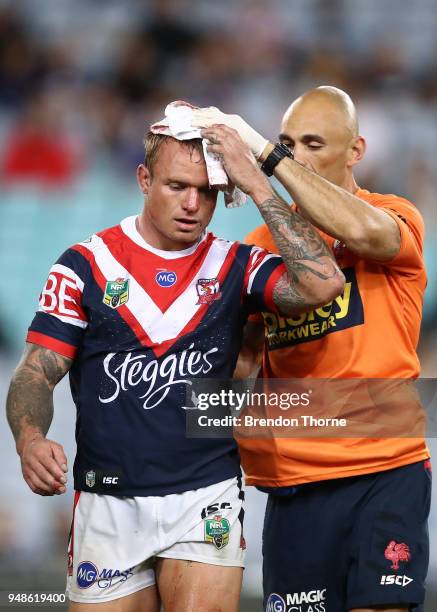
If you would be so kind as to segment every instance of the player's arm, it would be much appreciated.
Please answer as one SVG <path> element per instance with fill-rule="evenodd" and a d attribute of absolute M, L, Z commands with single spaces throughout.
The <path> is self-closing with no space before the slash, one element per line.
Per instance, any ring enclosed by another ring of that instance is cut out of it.
<path fill-rule="evenodd" d="M 249 320 L 246 324 L 243 333 L 243 339 L 234 375 L 234 379 L 245 379 L 255 377 L 261 365 L 265 336 L 263 323 Z"/>
<path fill-rule="evenodd" d="M 395 220 L 384 211 L 374 207 L 335 185 L 289 158 L 285 158 L 277 164 L 273 174 L 284 186 L 295 202 L 299 203 L 299 209 L 306 218 L 319 229 L 345 243 L 349 250 L 361 257 L 381 261 L 389 261 L 397 255 L 400 249 L 401 241 L 399 228 Z M 215 108 L 195 110 L 192 122 L 193 126 L 207 126 L 213 123 L 221 123 L 237 130 L 241 138 L 248 144 L 258 161 L 263 162 L 273 149 L 273 145 L 261 136 L 239 116 L 225 114 Z"/>
<path fill-rule="evenodd" d="M 46 438 L 53 416 L 53 389 L 69 370 L 74 361 L 46 348 L 28 343 L 12 378 L 7 399 L 7 418 L 15 439 L 17 451 L 20 457 L 23 476 L 32 491 L 41 495 L 51 495 L 65 492 L 67 460 L 61 445 Z"/>
<path fill-rule="evenodd" d="M 345 243 L 348 249 L 360 257 L 380 261 L 388 261 L 392 259 L 398 254 L 401 242 L 399 227 L 395 220 L 384 211 L 373 206 L 304 167 L 293 160 L 285 157 L 275 168 L 274 175 L 284 186 L 295 202 L 299 202 L 299 210 L 309 221 L 324 232 Z M 274 146 L 269 143 L 261 157 L 260 161 L 264 160 Z"/>
<path fill-rule="evenodd" d="M 227 172 L 232 181 L 253 199 L 270 230 L 281 255 L 287 271 L 276 282 L 273 292 L 274 303 L 282 314 L 289 315 L 300 313 L 325 304 L 332 300 L 343 291 L 344 278 L 335 261 L 332 254 L 321 237 L 308 221 L 294 211 L 281 199 L 275 194 L 268 180 L 260 170 L 248 147 L 241 139 L 236 131 L 222 124 L 202 130 L 202 136 L 210 141 L 209 150 L 221 156 Z"/>

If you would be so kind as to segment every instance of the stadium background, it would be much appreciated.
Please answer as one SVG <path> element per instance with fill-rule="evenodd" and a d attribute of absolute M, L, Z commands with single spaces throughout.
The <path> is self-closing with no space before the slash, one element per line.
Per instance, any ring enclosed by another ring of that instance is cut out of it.
<path fill-rule="evenodd" d="M 243 116 L 271 140 L 276 137 L 282 112 L 293 98 L 308 89 L 321 84 L 337 85 L 349 92 L 357 103 L 362 133 L 368 140 L 368 154 L 357 172 L 359 184 L 373 191 L 398 193 L 415 201 L 425 218 L 427 234 L 426 255 L 429 277 L 420 350 L 424 377 L 435 377 L 437 356 L 437 210 L 434 200 L 437 170 L 437 0 L 270 0 L 220 0 L 105 0 L 43 0 L 0 1 L 0 258 L 2 273 L 0 309 L 0 392 L 3 397 L 49 266 L 67 246 L 140 210 L 142 200 L 134 179 L 135 166 L 142 158 L 142 136 L 148 124 L 162 117 L 165 105 L 173 99 L 185 99 L 201 106 L 212 104 Z M 71 494 L 50 499 L 32 495 L 22 480 L 10 433 L 2 415 L 0 453 L 0 589 L 64 589 L 65 541 L 70 519 Z M 260 610 L 260 539 L 264 496 L 250 490 L 247 517 L 248 561 L 242 610 Z M 229 238 L 240 239 L 261 220 L 252 203 L 234 212 L 219 204 L 212 227 L 216 233 Z M 56 392 L 56 414 L 50 436 L 64 445 L 72 462 L 74 410 L 65 383 Z M 433 542 L 427 612 L 437 611 L 437 603 L 432 604 L 432 590 L 437 591 L 437 498 L 430 523 Z"/>

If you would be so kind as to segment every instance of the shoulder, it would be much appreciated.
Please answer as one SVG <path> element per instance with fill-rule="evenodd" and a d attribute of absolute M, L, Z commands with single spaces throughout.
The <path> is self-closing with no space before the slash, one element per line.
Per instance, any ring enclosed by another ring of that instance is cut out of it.
<path fill-rule="evenodd" d="M 121 223 L 97 232 L 70 247 L 71 250 L 81 253 L 85 258 L 89 259 L 94 258 L 97 252 L 111 247 L 112 245 L 119 244 L 121 239 L 126 236 L 125 235 L 122 230 Z"/>
<path fill-rule="evenodd" d="M 252 247 L 239 241 L 229 240 L 217 237 L 210 233 L 206 237 L 205 245 L 208 250 L 208 257 L 216 256 L 228 259 L 231 258 L 239 261 L 247 259 L 250 255 Z"/>
<path fill-rule="evenodd" d="M 372 205 L 376 207 L 385 209 L 389 212 L 391 211 L 402 220 L 416 223 L 420 226 L 424 225 L 422 215 L 414 203 L 403 197 L 393 194 L 383 194 L 370 192 L 363 189 L 359 189 L 356 196 Z"/>

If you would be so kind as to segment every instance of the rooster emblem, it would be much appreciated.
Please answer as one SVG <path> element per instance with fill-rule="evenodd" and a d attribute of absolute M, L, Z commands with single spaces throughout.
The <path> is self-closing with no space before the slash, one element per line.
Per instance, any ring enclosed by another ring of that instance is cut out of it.
<path fill-rule="evenodd" d="M 220 291 L 220 286 L 219 282 L 217 278 L 213 278 L 211 279 L 198 279 L 196 290 L 197 288 L 198 299 L 199 297 L 197 304 L 210 304 L 214 301 L 220 299 L 222 295 Z"/>
<path fill-rule="evenodd" d="M 385 558 L 392 562 L 391 569 L 398 570 L 399 568 L 399 562 L 409 562 L 411 559 L 411 555 L 408 544 L 402 543 L 397 543 L 393 540 L 391 540 L 385 550 Z"/>

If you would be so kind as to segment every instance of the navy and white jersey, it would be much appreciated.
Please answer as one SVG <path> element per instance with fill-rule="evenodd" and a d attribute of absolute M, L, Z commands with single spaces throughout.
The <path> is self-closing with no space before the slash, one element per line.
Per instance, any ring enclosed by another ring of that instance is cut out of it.
<path fill-rule="evenodd" d="M 103 231 L 67 250 L 51 269 L 40 298 L 39 309 L 29 329 L 27 341 L 74 359 L 70 374 L 70 384 L 77 411 L 76 437 L 77 451 L 74 467 L 75 489 L 118 495 L 140 496 L 172 494 L 202 487 L 239 475 L 239 458 L 235 441 L 227 439 L 190 439 L 186 437 L 186 392 L 189 379 L 199 378 L 232 378 L 241 343 L 242 329 L 249 313 L 275 309 L 272 295 L 275 282 L 285 269 L 281 258 L 257 247 L 219 239 L 207 232 L 196 245 L 179 252 L 157 250 L 146 243 L 136 229 L 136 217 L 129 217 L 116 226 Z"/>

